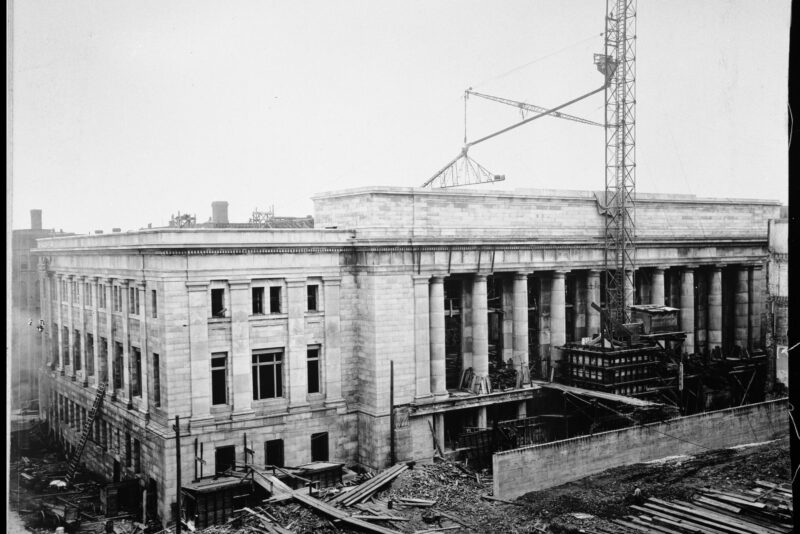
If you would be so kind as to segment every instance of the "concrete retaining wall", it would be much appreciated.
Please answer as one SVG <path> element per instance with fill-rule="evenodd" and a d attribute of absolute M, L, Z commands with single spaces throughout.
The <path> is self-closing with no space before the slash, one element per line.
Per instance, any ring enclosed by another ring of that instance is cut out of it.
<path fill-rule="evenodd" d="M 674 419 L 667 421 L 548 443 L 498 453 L 493 456 L 493 496 L 505 499 L 512 499 L 527 493 L 553 487 L 619 466 L 654 460 L 674 455 L 695 454 L 711 449 L 717 449 L 771 440 L 785 435 L 788 423 L 786 399 L 772 401 Z"/>

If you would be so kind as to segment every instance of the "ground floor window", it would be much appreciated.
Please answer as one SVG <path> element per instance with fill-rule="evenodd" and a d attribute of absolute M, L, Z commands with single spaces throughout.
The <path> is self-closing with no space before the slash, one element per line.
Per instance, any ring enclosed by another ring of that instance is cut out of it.
<path fill-rule="evenodd" d="M 311 461 L 329 461 L 328 442 L 328 432 L 322 432 L 320 433 L 311 434 Z"/>
<path fill-rule="evenodd" d="M 225 471 L 235 466 L 235 446 L 229 446 L 217 447 L 215 451 L 215 470 L 217 473 Z"/>

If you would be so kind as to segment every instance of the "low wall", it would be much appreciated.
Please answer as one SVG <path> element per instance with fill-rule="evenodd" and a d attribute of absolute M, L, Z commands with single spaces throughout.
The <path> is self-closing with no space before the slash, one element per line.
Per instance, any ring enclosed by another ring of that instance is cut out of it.
<path fill-rule="evenodd" d="M 619 466 L 645 462 L 675 455 L 696 454 L 709 449 L 721 449 L 749 443 L 773 440 L 786 434 L 788 422 L 786 398 L 761 403 L 678 418 L 666 421 L 574 438 L 497 453 L 493 457 L 493 495 L 499 498 L 512 499 L 527 493 L 553 487 Z"/>

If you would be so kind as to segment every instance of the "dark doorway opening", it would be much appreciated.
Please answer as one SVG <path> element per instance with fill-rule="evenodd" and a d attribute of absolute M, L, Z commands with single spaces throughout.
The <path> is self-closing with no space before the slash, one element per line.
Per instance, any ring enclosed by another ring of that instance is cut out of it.
<path fill-rule="evenodd" d="M 235 463 L 235 446 L 231 445 L 232 446 L 217 447 L 215 451 L 215 469 L 216 473 L 222 472 L 234 467 Z"/>

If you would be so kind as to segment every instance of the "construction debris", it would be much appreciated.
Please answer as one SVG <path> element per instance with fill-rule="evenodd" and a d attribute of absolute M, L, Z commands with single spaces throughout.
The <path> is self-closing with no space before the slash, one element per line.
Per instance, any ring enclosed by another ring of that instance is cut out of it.
<path fill-rule="evenodd" d="M 349 491 L 343 492 L 332 499 L 331 503 L 349 506 L 362 502 L 370 497 L 384 485 L 392 480 L 409 467 L 408 463 L 399 463 L 384 471 L 353 489 Z"/>

